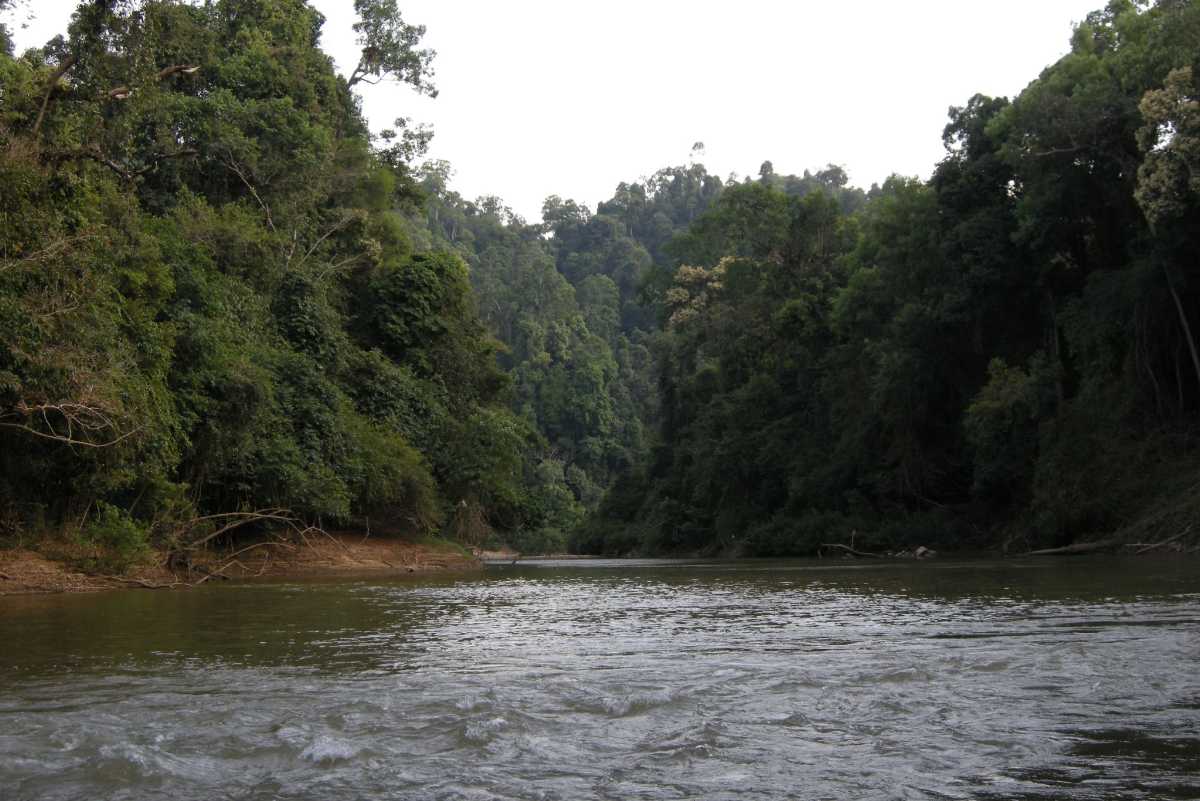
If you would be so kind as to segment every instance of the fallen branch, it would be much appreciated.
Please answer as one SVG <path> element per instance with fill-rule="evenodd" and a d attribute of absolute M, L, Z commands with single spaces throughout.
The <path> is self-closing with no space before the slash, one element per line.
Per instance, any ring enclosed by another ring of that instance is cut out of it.
<path fill-rule="evenodd" d="M 255 544 L 242 549 L 226 557 L 227 560 L 235 560 L 238 556 L 261 547 L 281 547 L 294 551 L 296 547 L 291 544 L 280 540 L 272 541 Z"/>
<path fill-rule="evenodd" d="M 239 518 L 220 527 L 215 531 L 187 545 L 186 550 L 193 551 L 198 549 L 212 540 L 230 531 L 250 523 L 266 521 L 283 522 L 295 528 L 296 518 L 291 516 L 287 510 L 274 509 L 254 512 L 240 513 L 233 513 L 212 516 L 207 519 L 213 519 L 227 517 L 235 517 Z M 188 530 L 196 523 L 205 518 L 200 518 L 185 526 L 184 530 Z"/>
<path fill-rule="evenodd" d="M 100 578 L 121 582 L 135 584 L 150 589 L 170 589 L 179 586 L 184 583 L 178 581 L 168 584 L 163 584 L 155 583 L 140 579 L 126 577 L 106 575 L 101 575 Z"/>
<path fill-rule="evenodd" d="M 1131 539 L 1133 534 L 1153 528 L 1166 519 L 1183 511 L 1191 504 L 1196 495 L 1200 490 L 1200 481 L 1189 486 L 1185 491 L 1178 493 L 1179 501 L 1162 507 L 1153 513 L 1142 518 L 1135 523 L 1121 529 L 1118 533 L 1127 540 Z"/>
<path fill-rule="evenodd" d="M 246 570 L 245 566 L 236 558 L 248 552 L 259 548 L 279 546 L 291 550 L 295 550 L 294 546 L 281 540 L 260 542 L 241 549 L 226 557 L 223 564 L 215 570 L 210 571 L 201 579 L 192 586 L 198 586 L 218 574 L 222 579 L 229 578 L 222 574 L 228 568 L 236 564 Z M 271 554 L 268 550 L 263 568 L 256 576 L 260 576 L 265 570 L 270 561 Z"/>
<path fill-rule="evenodd" d="M 1038 550 L 1029 552 L 1025 556 L 1047 556 L 1070 555 L 1080 555 L 1115 549 L 1123 545 L 1124 541 L 1120 539 L 1110 539 L 1100 541 L 1084 543 L 1078 543 L 1062 547 Z"/>
<path fill-rule="evenodd" d="M 828 548 L 842 551 L 853 556 L 865 558 L 884 558 L 884 555 L 880 554 L 859 551 L 849 546 L 842 544 L 828 543 L 824 543 L 819 547 L 822 549 Z"/>
<path fill-rule="evenodd" d="M 1191 533 L 1192 526 L 1188 525 L 1185 529 L 1176 535 L 1168 539 L 1161 542 L 1145 545 L 1135 552 L 1135 555 L 1141 555 L 1157 549 L 1162 548 L 1176 542 Z"/>
<path fill-rule="evenodd" d="M 308 548 L 313 548 L 313 544 L 307 535 L 311 533 L 322 535 L 349 551 L 347 546 L 335 538 L 319 526 L 301 526 L 299 518 L 289 509 L 275 508 L 248 512 L 221 513 L 195 518 L 176 529 L 175 534 L 178 541 L 185 543 L 168 555 L 167 566 L 177 571 L 182 569 L 193 570 L 191 554 L 207 545 L 211 541 L 229 532 L 251 523 L 267 522 L 282 523 L 289 533 L 277 532 L 274 539 L 251 544 L 233 552 L 219 560 L 220 566 L 214 570 L 204 569 L 208 574 L 190 586 L 199 586 L 215 575 L 225 579 L 223 572 L 233 565 L 238 565 L 248 573 L 248 569 L 237 558 L 255 549 L 279 547 L 295 551 L 298 545 L 286 541 L 283 537 L 297 538 Z M 214 531 L 189 542 L 189 535 L 192 530 L 203 523 L 216 523 L 218 527 Z M 270 561 L 271 554 L 269 550 L 264 564 L 257 575 L 262 575 Z"/>
<path fill-rule="evenodd" d="M 310 526 L 304 532 L 314 531 L 323 535 L 336 545 L 348 552 L 350 551 L 349 547 L 342 541 L 336 538 L 321 527 Z"/>

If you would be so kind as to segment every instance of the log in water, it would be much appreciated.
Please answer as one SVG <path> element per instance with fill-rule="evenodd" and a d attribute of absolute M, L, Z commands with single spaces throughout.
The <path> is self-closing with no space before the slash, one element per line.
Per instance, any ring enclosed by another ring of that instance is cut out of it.
<path fill-rule="evenodd" d="M 252 584 L 184 592 L 0 599 L 0 797 L 8 801 L 91 799 L 816 799 L 1200 798 L 1200 571 L 1193 562 L 1085 558 L 1077 561 L 891 563 L 570 563 L 492 569 L 482 576 L 399 581 Z"/>

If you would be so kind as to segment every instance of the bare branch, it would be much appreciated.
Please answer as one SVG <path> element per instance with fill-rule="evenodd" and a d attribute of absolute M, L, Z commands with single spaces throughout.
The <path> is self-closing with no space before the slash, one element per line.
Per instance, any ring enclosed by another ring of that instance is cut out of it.
<path fill-rule="evenodd" d="M 319 246 L 331 236 L 347 227 L 359 217 L 353 214 L 346 214 L 339 222 L 335 224 L 317 239 L 301 258 L 297 266 L 303 265 Z"/>
<path fill-rule="evenodd" d="M 49 434 L 23 424 L 0 422 L 0 427 L 22 431 L 38 437 L 58 442 L 72 446 L 78 446 L 96 449 L 102 449 L 114 446 L 137 433 L 138 429 L 126 433 L 109 441 L 97 443 L 77 439 L 69 434 L 65 435 L 56 433 Z"/>
<path fill-rule="evenodd" d="M 107 431 L 117 431 L 117 425 L 104 410 L 96 406 L 73 402 L 30 405 L 22 400 L 15 407 L 15 414 L 27 418 L 40 417 L 46 430 L 40 430 L 27 423 L 0 420 L 0 427 L 21 431 L 37 437 L 69 445 L 97 449 L 112 447 L 136 434 L 141 428 L 137 428 L 113 438 L 98 442 L 88 436 Z M 57 426 L 52 418 L 60 420 Z"/>
<path fill-rule="evenodd" d="M 345 268 L 353 265 L 363 260 L 363 254 L 357 254 L 346 258 L 334 264 L 328 266 L 319 273 L 316 280 L 321 281 Z"/>
<path fill-rule="evenodd" d="M 160 153 L 152 154 L 147 165 L 139 169 L 134 170 L 111 159 L 104 155 L 97 146 L 86 149 L 71 151 L 59 151 L 49 155 L 49 159 L 58 162 L 70 160 L 89 160 L 94 161 L 108 168 L 125 181 L 129 181 L 155 170 L 162 161 L 188 157 L 198 155 L 199 151 L 191 148 L 185 148 L 172 153 Z"/>
<path fill-rule="evenodd" d="M 261 197 L 253 184 L 231 155 L 224 165 L 235 173 L 250 192 L 265 214 L 268 225 L 273 233 L 278 233 L 274 222 L 270 208 Z"/>
<path fill-rule="evenodd" d="M 187 550 L 195 550 L 214 539 L 228 532 L 254 522 L 272 521 L 285 523 L 293 528 L 297 528 L 296 524 L 298 519 L 285 510 L 269 510 L 262 512 L 234 513 L 226 516 L 239 518 L 220 527 L 215 531 L 187 545 Z M 190 528 L 190 525 L 184 528 Z"/>

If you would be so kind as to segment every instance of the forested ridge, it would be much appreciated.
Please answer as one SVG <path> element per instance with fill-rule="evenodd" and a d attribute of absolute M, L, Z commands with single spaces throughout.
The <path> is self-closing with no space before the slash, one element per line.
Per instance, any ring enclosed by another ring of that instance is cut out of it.
<path fill-rule="evenodd" d="M 1134 538 L 1183 535 L 1200 510 L 1200 356 L 1195 339 L 1200 324 L 1200 1 L 1112 2 L 1076 27 L 1069 52 L 1012 100 L 975 96 L 950 111 L 943 158 L 928 181 L 898 177 L 862 191 L 836 166 L 787 177 L 763 162 L 756 178 L 714 177 L 696 160 L 620 186 L 595 209 L 550 196 L 538 224 L 519 218 L 497 196 L 466 200 L 453 191 L 451 165 L 423 160 L 430 133 L 401 115 L 393 129 L 371 136 L 355 92 L 383 77 L 435 94 L 430 54 L 393 0 L 355 0 L 362 60 L 345 76 L 320 49 L 321 16 L 301 0 L 95 0 L 81 4 L 67 35 L 19 55 L 0 29 L 0 539 L 72 538 L 126 564 L 152 545 L 177 550 L 211 536 L 250 533 L 279 522 L 450 537 L 467 543 L 588 552 L 799 554 L 855 536 L 862 547 L 1048 547 L 1114 532 Z"/>

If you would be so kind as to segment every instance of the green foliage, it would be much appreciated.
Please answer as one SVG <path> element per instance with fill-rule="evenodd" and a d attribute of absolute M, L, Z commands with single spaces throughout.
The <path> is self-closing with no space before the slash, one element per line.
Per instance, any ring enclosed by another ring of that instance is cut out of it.
<path fill-rule="evenodd" d="M 431 95 L 429 52 L 418 47 L 424 29 L 404 23 L 394 2 L 356 1 L 363 59 L 347 81 L 317 47 L 323 18 L 303 0 L 218 0 L 203 4 L 148 0 L 137 3 L 84 3 L 66 36 L 20 61 L 0 53 L 0 344 L 0 505 L 17 526 L 67 527 L 94 509 L 84 539 L 123 564 L 193 515 L 282 507 L 315 522 L 370 525 L 398 533 L 436 530 L 464 494 L 498 525 L 518 529 L 535 516 L 563 525 L 562 514 L 533 508 L 523 482 L 525 459 L 533 460 L 538 441 L 528 424 L 506 410 L 508 379 L 496 362 L 501 349 L 479 318 L 467 268 L 454 252 L 415 249 L 410 214 L 418 194 L 405 159 L 419 152 L 420 131 L 381 151 L 373 149 L 350 86 L 389 75 Z"/>
<path fill-rule="evenodd" d="M 602 552 L 671 551 L 811 554 L 823 539 L 886 548 L 928 544 L 975 545 L 997 535 L 1052 545 L 1128 525 L 1194 469 L 1185 454 L 1200 411 L 1200 356 L 1194 340 L 1197 307 L 1194 136 L 1200 3 L 1111 3 L 1075 30 L 1071 51 L 1012 101 L 977 96 L 952 111 L 943 137 L 948 151 L 929 182 L 894 177 L 865 195 L 848 190 L 838 169 L 784 178 L 765 162 L 758 180 L 725 188 L 687 230 L 654 252 L 669 256 L 648 272 L 644 287 L 664 323 L 657 362 L 662 403 L 658 443 L 637 483 L 617 482 L 575 541 L 576 547 Z M 562 203 L 557 228 L 596 224 Z M 627 188 L 615 209 L 638 200 Z"/>
<path fill-rule="evenodd" d="M 436 96 L 436 92 L 430 82 L 431 75 L 429 63 L 433 56 L 432 51 L 416 49 L 425 32 L 425 28 L 404 23 L 395 0 L 355 0 L 354 7 L 360 19 L 353 26 L 358 35 L 362 51 L 360 61 L 348 81 L 351 86 L 359 80 L 371 82 L 390 77 L 410 85 L 420 92 Z"/>
<path fill-rule="evenodd" d="M 1002 508 L 1030 500 L 1018 495 L 1028 490 L 1038 452 L 1040 421 L 1053 412 L 1053 379 L 1043 357 L 1035 357 L 1029 370 L 1011 368 L 1000 359 L 994 359 L 989 366 L 989 380 L 965 410 L 963 425 L 974 456 L 974 495 Z"/>
<path fill-rule="evenodd" d="M 97 502 L 94 514 L 80 534 L 80 544 L 96 548 L 95 555 L 88 558 L 88 567 L 99 572 L 124 573 L 142 561 L 149 554 L 149 530 L 146 525 L 135 520 L 125 510 L 101 501 Z"/>
<path fill-rule="evenodd" d="M 537 225 L 521 219 L 494 196 L 467 201 L 452 190 L 444 161 L 416 167 L 430 134 L 403 117 L 373 145 L 352 89 L 387 77 L 434 95 L 423 28 L 405 22 L 395 0 L 355 0 L 361 59 L 345 79 L 318 46 L 323 18 L 303 0 L 85 2 L 65 35 L 17 60 L 0 30 L 0 514 L 7 529 L 74 526 L 95 508 L 85 536 L 125 561 L 179 517 L 280 506 L 317 521 L 447 533 L 469 542 L 506 538 L 523 550 L 804 554 L 831 540 L 879 548 L 978 543 L 995 534 L 1051 544 L 1128 524 L 1166 492 L 1186 492 L 1200 404 L 1198 217 L 1200 2 L 1111 2 L 1075 29 L 1070 52 L 1011 100 L 977 95 L 952 111 L 943 135 L 947 153 L 927 182 L 895 176 L 868 193 L 851 187 L 840 166 L 786 177 L 765 161 L 756 179 L 722 181 L 694 163 L 622 185 L 595 209 L 552 195 Z"/>
<path fill-rule="evenodd" d="M 427 531 L 435 529 L 443 517 L 437 485 L 424 456 L 396 432 L 374 425 L 359 415 L 351 415 L 348 421 L 349 435 L 348 459 L 341 472 L 355 492 L 354 507 L 377 528 L 389 528 L 401 531 Z"/>

